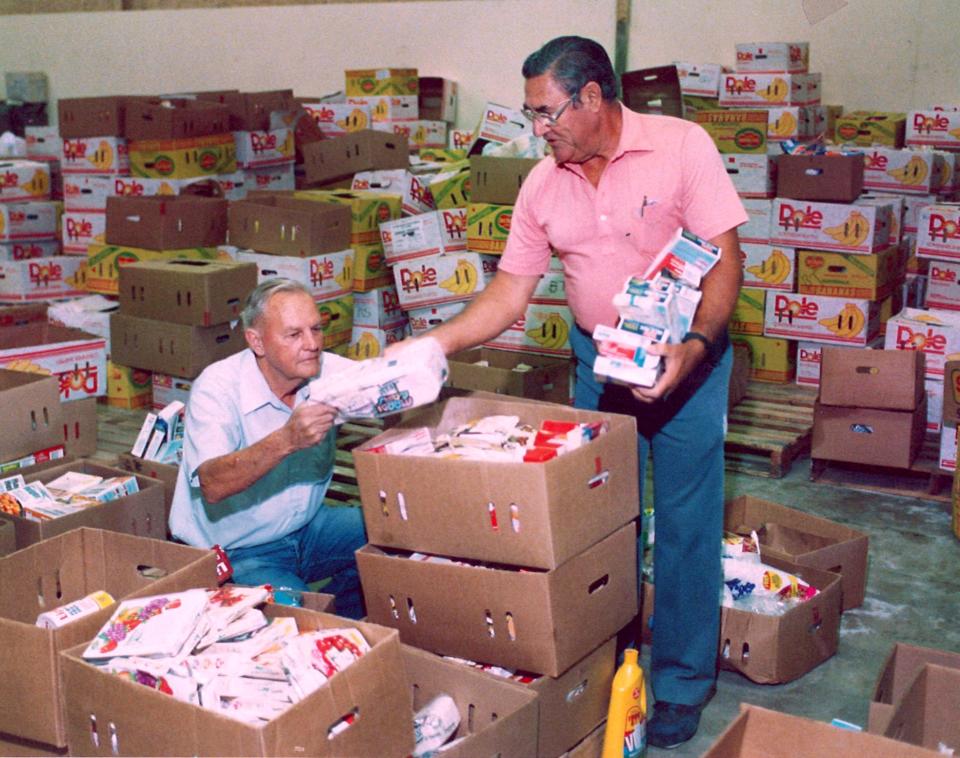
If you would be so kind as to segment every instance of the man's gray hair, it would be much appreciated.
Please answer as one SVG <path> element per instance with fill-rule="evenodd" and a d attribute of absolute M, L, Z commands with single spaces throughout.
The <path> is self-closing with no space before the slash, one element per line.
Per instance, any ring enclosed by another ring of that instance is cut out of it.
<path fill-rule="evenodd" d="M 300 282 L 286 278 L 272 278 L 262 282 L 250 292 L 246 299 L 241 315 L 242 324 L 245 329 L 253 327 L 261 317 L 268 302 L 274 295 L 282 293 L 304 293 L 312 298 L 311 292 Z"/>

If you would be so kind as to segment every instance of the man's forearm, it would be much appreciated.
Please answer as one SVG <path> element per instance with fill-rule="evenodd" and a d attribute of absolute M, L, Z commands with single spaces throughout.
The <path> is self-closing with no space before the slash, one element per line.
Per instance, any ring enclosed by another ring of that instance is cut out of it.
<path fill-rule="evenodd" d="M 722 248 L 722 255 L 715 267 L 704 279 L 701 286 L 703 295 L 690 330 L 702 333 L 713 341 L 722 334 L 727 325 L 735 307 L 742 279 L 742 266 L 740 258 L 740 250 L 736 230 L 731 230 L 709 241 Z"/>
<path fill-rule="evenodd" d="M 275 467 L 284 458 L 294 450 L 284 426 L 258 442 L 240 450 L 205 461 L 198 469 L 201 492 L 208 503 L 217 503 L 248 488 Z"/>

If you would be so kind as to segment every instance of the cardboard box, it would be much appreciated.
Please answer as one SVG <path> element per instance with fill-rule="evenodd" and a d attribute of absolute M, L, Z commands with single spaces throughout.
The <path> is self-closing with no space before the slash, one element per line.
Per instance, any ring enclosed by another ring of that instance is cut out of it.
<path fill-rule="evenodd" d="M 356 292 L 353 296 L 354 307 L 353 318 L 354 326 L 361 326 L 382 329 L 401 323 L 406 323 L 407 317 L 401 309 L 397 293 L 393 286 L 374 289 L 366 292 Z"/>
<path fill-rule="evenodd" d="M 942 426 L 940 434 L 939 457 L 938 465 L 941 472 L 955 472 L 958 449 L 958 424 L 945 420 Z"/>
<path fill-rule="evenodd" d="M 26 125 L 24 129 L 24 136 L 26 143 L 26 155 L 28 159 L 35 160 L 42 158 L 59 158 L 62 147 L 62 142 L 57 126 Z"/>
<path fill-rule="evenodd" d="M 869 756 L 873 758 L 933 758 L 937 753 L 879 736 L 836 727 L 827 723 L 769 710 L 742 702 L 740 715 L 731 723 L 703 755 L 703 758 L 795 758 L 799 756 L 829 755 L 834 756 Z"/>
<path fill-rule="evenodd" d="M 719 105 L 725 107 L 771 107 L 815 104 L 819 103 L 819 95 L 811 96 L 810 92 L 812 77 L 819 77 L 819 74 L 799 73 L 741 73 L 726 73 L 722 75 L 719 90 Z M 813 83 L 814 89 L 819 88 Z"/>
<path fill-rule="evenodd" d="M 168 179 L 201 178 L 237 172 L 236 145 L 232 134 L 226 133 L 181 139 L 139 140 L 130 142 L 128 147 L 129 159 L 129 173 L 137 177 Z"/>
<path fill-rule="evenodd" d="M 350 245 L 381 245 L 379 224 L 394 219 L 401 218 L 402 195 L 398 193 L 391 193 L 368 191 L 340 191 L 306 190 L 293 193 L 296 198 L 346 206 L 350 208 L 351 218 Z"/>
<path fill-rule="evenodd" d="M 55 256 L 55 257 L 20 260 L 0 261 L 0 302 L 24 302 L 36 300 L 48 300 L 78 297 L 86 293 L 77 286 L 75 276 L 84 259 L 73 256 Z"/>
<path fill-rule="evenodd" d="M 295 170 L 293 164 L 287 163 L 285 164 L 242 169 L 242 184 L 231 194 L 225 177 L 221 175 L 217 180 L 224 192 L 224 197 L 231 201 L 244 199 L 250 190 L 287 192 L 295 190 Z"/>
<path fill-rule="evenodd" d="M 434 203 L 438 209 L 449 209 L 466 207 L 471 197 L 470 169 L 468 161 L 450 163 L 448 169 L 435 175 L 429 183 L 430 191 L 434 199 Z"/>
<path fill-rule="evenodd" d="M 347 101 L 350 105 L 369 107 L 371 116 L 371 128 L 400 135 L 400 132 L 394 132 L 393 126 L 402 123 L 412 123 L 419 118 L 418 99 L 416 95 L 409 95 L 390 94 L 386 95 L 348 96 Z M 401 135 L 406 139 L 408 134 Z"/>
<path fill-rule="evenodd" d="M 450 356 L 447 385 L 456 389 L 477 390 L 562 404 L 567 403 L 570 395 L 570 382 L 571 364 L 569 360 L 545 356 L 484 348 L 476 348 Z M 518 364 L 529 366 L 529 370 L 517 371 Z"/>
<path fill-rule="evenodd" d="M 450 740 L 462 739 L 457 745 L 441 751 L 457 758 L 468 758 L 479 755 L 538 756 L 538 735 L 540 704 L 537 693 L 519 683 L 486 675 L 482 672 L 407 645 L 400 646 L 408 684 L 413 694 L 412 706 L 414 714 L 441 693 L 452 697 L 460 714 L 460 725 Z"/>
<path fill-rule="evenodd" d="M 725 110 L 704 110 L 696 112 L 695 121 L 706 130 L 713 140 L 721 154 L 734 153 L 767 154 L 768 112 L 758 109 Z"/>
<path fill-rule="evenodd" d="M 803 386 L 816 387 L 820 386 L 822 351 L 826 344 L 822 343 L 802 340 L 797 343 L 797 362 L 796 383 Z M 832 349 L 840 349 L 859 350 L 864 349 L 859 347 L 843 347 L 834 345 Z M 882 348 L 882 339 L 877 344 L 867 345 L 868 348 Z"/>
<path fill-rule="evenodd" d="M 215 554 L 207 550 L 98 529 L 81 528 L 56 536 L 0 559 L 0 663 L 5 675 L 0 681 L 0 695 L 7 705 L 0 714 L 0 729 L 7 733 L 57 746 L 67 745 L 59 651 L 92 638 L 113 612 L 113 606 L 52 631 L 34 626 L 38 614 L 81 598 L 97 589 L 109 592 L 116 600 L 167 591 L 177 591 L 216 584 Z"/>
<path fill-rule="evenodd" d="M 484 156 L 472 156 L 470 160 L 471 178 L 471 201 L 477 203 L 487 203 L 503 205 L 513 205 L 523 181 L 539 160 L 530 158 L 507 158 Z"/>
<path fill-rule="evenodd" d="M 954 310 L 960 310 L 960 279 L 960 261 L 930 260 L 927 280 L 927 290 L 924 302 L 927 308 Z"/>
<path fill-rule="evenodd" d="M 152 385 L 153 405 L 154 409 L 164 407 L 174 400 L 179 400 L 186 405 L 193 382 L 189 379 L 174 376 L 161 372 L 152 372 Z"/>
<path fill-rule="evenodd" d="M 5 461 L 25 456 L 35 451 L 45 449 L 62 442 L 61 435 L 62 413 L 57 378 L 12 370 L 0 369 L 0 415 L 4 420 L 4 433 L 0 438 L 0 460 Z"/>
<path fill-rule="evenodd" d="M 951 311 L 933 310 L 913 308 L 905 308 L 888 321 L 884 345 L 885 350 L 919 350 L 925 354 L 925 375 L 929 378 L 943 378 L 946 357 L 960 351 L 960 316 Z"/>
<path fill-rule="evenodd" d="M 949 150 L 956 150 L 960 145 L 960 139 L 957 135 L 960 131 L 960 112 L 937 110 L 923 110 L 906 113 L 905 136 L 904 143 L 909 146 L 942 148 Z"/>
<path fill-rule="evenodd" d="M 119 270 L 128 264 L 140 261 L 167 261 L 179 259 L 194 260 L 208 260 L 227 259 L 226 254 L 221 254 L 216 247 L 193 248 L 161 251 L 123 246 L 100 244 L 88 245 L 86 266 L 79 269 L 76 276 L 78 282 L 87 292 L 119 296 Z"/>
<path fill-rule="evenodd" d="M 681 118 L 683 114 L 682 94 L 678 69 L 673 65 L 660 66 L 625 72 L 621 76 L 622 101 L 627 108 L 636 112 L 670 116 Z"/>
<path fill-rule="evenodd" d="M 782 290 L 788 292 L 794 292 L 797 275 L 796 252 L 794 248 L 753 243 L 742 243 L 740 247 L 744 274 L 743 287 L 752 288 Z"/>
<path fill-rule="evenodd" d="M 927 403 L 927 407 L 926 430 L 928 434 L 934 434 L 939 436 L 944 418 L 943 403 L 944 399 L 944 383 L 935 379 L 924 379 L 924 385 Z"/>
<path fill-rule="evenodd" d="M 892 220 L 892 209 L 889 205 L 844 204 L 808 201 L 798 201 L 778 197 L 773 202 L 771 213 L 770 239 L 772 243 L 796 247 L 852 252 L 870 253 L 888 247 Z"/>
<path fill-rule="evenodd" d="M 761 244 L 769 244 L 771 236 L 772 215 L 773 199 L 759 199 L 743 198 L 742 203 L 748 216 L 747 222 L 738 228 L 739 237 L 741 242 Z"/>
<path fill-rule="evenodd" d="M 302 107 L 313 119 L 324 135 L 331 138 L 345 136 L 347 133 L 369 128 L 372 123 L 372 114 L 369 106 L 351 103 L 301 102 Z"/>
<path fill-rule="evenodd" d="M 607 639 L 637 614 L 636 531 L 632 522 L 549 572 L 423 562 L 389 554 L 370 544 L 355 552 L 370 620 L 399 628 L 402 641 L 432 651 L 558 677 L 597 646 L 598 639 Z M 581 623 L 588 616 L 591 624 Z"/>
<path fill-rule="evenodd" d="M 764 562 L 769 556 L 841 575 L 843 610 L 859 607 L 864 602 L 867 572 L 868 536 L 864 533 L 837 522 L 815 516 L 806 512 L 748 495 L 742 495 L 727 502 L 725 506 L 724 531 L 747 535 L 757 530 Z"/>
<path fill-rule="evenodd" d="M 736 71 L 741 72 L 766 73 L 806 73 L 809 65 L 809 42 L 750 42 L 736 44 Z"/>
<path fill-rule="evenodd" d="M 926 396 L 924 395 L 916 410 L 910 411 L 886 410 L 866 408 L 831 406 L 815 403 L 811 457 L 835 461 L 842 461 L 894 468 L 910 468 L 922 445 L 926 426 Z"/>
<path fill-rule="evenodd" d="M 491 102 L 487 102 L 484 107 L 480 121 L 473 134 L 473 140 L 467 150 L 468 154 L 473 155 L 481 152 L 484 145 L 489 142 L 500 143 L 505 143 L 523 135 L 532 133 L 532 124 L 523 116 L 520 111 Z"/>
<path fill-rule="evenodd" d="M 834 128 L 835 140 L 840 143 L 851 143 L 867 147 L 877 145 L 896 148 L 903 148 L 907 114 L 890 112 L 876 112 L 859 110 L 844 114 L 836 119 Z"/>
<path fill-rule="evenodd" d="M 859 197 L 864 187 L 864 157 L 862 153 L 848 155 L 781 155 L 777 157 L 777 195 L 786 198 L 843 203 L 851 203 Z"/>
<path fill-rule="evenodd" d="M 6 243 L 0 243 L 0 260 L 21 260 L 50 257 L 61 254 L 61 244 L 59 240 L 51 239 L 49 240 L 25 240 L 20 242 Z"/>
<path fill-rule="evenodd" d="M 813 250 L 796 250 L 797 291 L 801 294 L 821 295 L 878 301 L 887 297 L 902 284 L 905 276 L 906 256 L 900 246 L 894 245 L 873 254 L 866 255 Z"/>
<path fill-rule="evenodd" d="M 295 158 L 294 131 L 287 127 L 259 131 L 237 131 L 233 132 L 236 148 L 237 168 L 245 169 L 260 168 L 290 164 L 292 168 Z"/>
<path fill-rule="evenodd" d="M 66 401 L 89 397 L 98 397 L 106 394 L 106 363 L 105 340 L 82 331 L 48 324 L 31 324 L 23 326 L 9 327 L 0 330 L 0 367 L 10 369 L 54 376 L 58 381 L 61 401 Z"/>
<path fill-rule="evenodd" d="M 254 92 L 225 91 L 209 92 L 200 92 L 196 94 L 198 99 L 221 103 L 228 108 L 229 118 L 227 131 L 267 131 L 270 127 L 270 116 L 273 111 L 290 111 L 294 106 L 293 91 L 288 89 Z"/>
<path fill-rule="evenodd" d="M 116 364 L 108 359 L 107 364 L 107 383 L 106 404 L 113 407 L 125 408 L 130 410 L 143 407 L 149 407 L 152 403 L 152 391 L 151 373 L 140 369 Z"/>
<path fill-rule="evenodd" d="M 66 98 L 58 100 L 58 127 L 60 135 L 65 138 L 75 138 L 109 136 L 124 136 L 126 97 L 118 96 L 102 97 Z"/>
<path fill-rule="evenodd" d="M 500 255 L 504 250 L 510 229 L 513 209 L 513 205 L 498 205 L 487 203 L 470 202 L 467 211 L 467 248 L 472 251 L 482 253 Z"/>
<path fill-rule="evenodd" d="M 764 315 L 767 292 L 763 289 L 742 287 L 739 292 L 737 301 L 728 326 L 729 330 L 732 334 L 761 336 L 764 332 Z"/>
<path fill-rule="evenodd" d="M 432 175 L 417 175 L 405 169 L 393 169 L 389 170 L 365 171 L 354 174 L 350 189 L 402 194 L 401 212 L 411 216 L 428 213 L 434 209 L 434 201 L 427 182 Z"/>
<path fill-rule="evenodd" d="M 120 453 L 118 456 L 117 467 L 146 478 L 158 480 L 163 486 L 165 523 L 169 523 L 169 516 L 179 471 L 178 465 L 154 461 L 134 456 L 129 453 Z M 315 610 L 324 610 L 322 607 Z"/>
<path fill-rule="evenodd" d="M 751 380 L 776 383 L 786 383 L 792 380 L 797 369 L 796 354 L 796 344 L 793 340 L 776 339 L 753 334 L 731 334 L 731 342 L 735 345 L 743 345 L 749 350 L 750 360 L 749 376 Z"/>
<path fill-rule="evenodd" d="M 960 670 L 960 653 L 896 642 L 893 646 L 880 672 L 872 694 L 869 709 L 868 731 L 874 734 L 884 734 L 889 726 L 897 703 L 901 701 L 923 668 L 928 664 Z"/>
<path fill-rule="evenodd" d="M 924 205 L 918 210 L 916 248 L 916 255 L 920 257 L 928 257 L 944 260 L 960 260 L 960 209 L 960 204 Z"/>
<path fill-rule="evenodd" d="M 72 255 L 84 255 L 91 244 L 101 244 L 105 242 L 106 216 L 104 212 L 85 212 L 67 211 L 62 214 L 61 220 L 62 232 L 62 249 L 65 254 Z"/>
<path fill-rule="evenodd" d="M 223 133 L 229 131 L 229 113 L 225 105 L 198 99 L 170 98 L 138 98 L 127 99 L 125 118 L 124 134 L 129 140 L 182 139 Z"/>
<path fill-rule="evenodd" d="M 348 294 L 337 299 L 321 301 L 316 303 L 321 319 L 324 349 L 330 349 L 336 346 L 349 343 L 352 335 L 353 319 L 353 294 Z"/>
<path fill-rule="evenodd" d="M 90 397 L 61 404 L 62 418 L 62 437 L 61 441 L 64 446 L 66 455 L 76 458 L 96 455 L 97 449 L 98 434 L 97 425 L 97 399 Z"/>
<path fill-rule="evenodd" d="M 79 645 L 63 652 L 61 662 L 66 703 L 67 736 L 72 752 L 91 754 L 156 755 L 211 755 L 288 756 L 301 754 L 319 756 L 372 755 L 400 758 L 413 750 L 413 734 L 407 685 L 396 631 L 303 608 L 267 604 L 264 611 L 268 618 L 287 616 L 295 618 L 301 630 L 351 627 L 359 629 L 373 648 L 301 702 L 260 727 L 227 718 L 146 687 L 103 672 L 80 658 L 84 648 Z M 349 727 L 332 736 L 329 729 L 351 716 L 356 719 Z M 98 726 L 99 745 L 92 740 L 91 721 L 94 717 Z M 106 725 L 110 725 L 118 748 L 112 753 Z M 376 714 L 376 718 L 363 719 L 363 714 Z M 149 723 L 144 722 L 143 713 L 150 713 Z M 386 707 L 402 703 L 404 707 Z"/>
<path fill-rule="evenodd" d="M 793 295 L 774 291 L 766 301 L 763 332 L 764 336 L 811 340 L 839 344 L 866 346 L 880 334 L 880 305 L 870 300 L 828 297 L 817 295 Z"/>
<path fill-rule="evenodd" d="M 573 354 L 568 335 L 576 323 L 568 306 L 557 304 L 544 304 L 532 302 L 527 306 L 524 316 L 495 338 L 484 343 L 483 346 L 506 350 L 515 350 L 537 354 L 569 357 Z"/>
<path fill-rule="evenodd" d="M 139 262 L 120 267 L 119 300 L 121 312 L 127 315 L 197 326 L 210 326 L 238 319 L 247 295 L 257 286 L 258 270 L 256 264 L 225 261 L 176 260 Z"/>
<path fill-rule="evenodd" d="M 942 417 L 945 421 L 956 422 L 960 421 L 960 360 L 952 359 L 945 362 L 943 379 L 940 383 L 943 389 L 942 404 Z"/>
<path fill-rule="evenodd" d="M 473 418 L 494 414 L 519 415 L 522 421 L 536 427 L 544 420 L 587 422 L 601 420 L 601 414 L 509 398 L 454 398 L 413 416 L 353 451 L 368 537 L 372 544 L 543 569 L 554 569 L 638 516 L 634 421 L 624 416 L 602 416 L 610 422 L 610 430 L 580 448 L 541 464 L 451 460 L 376 453 L 369 450 L 416 427 L 425 426 L 443 433 Z M 453 529 L 443 515 L 457 502 L 463 516 Z M 500 662 L 480 655 L 476 660 Z M 465 491 L 463 481 L 476 483 Z"/>
<path fill-rule="evenodd" d="M 430 329 L 443 323 L 464 310 L 468 303 L 464 301 L 454 302 L 420 308 L 414 308 L 406 311 L 413 336 L 420 336 Z"/>
<path fill-rule="evenodd" d="M 942 747 L 954 748 L 960 744 L 960 725 L 954 717 L 957 700 L 960 695 L 960 670 L 927 662 L 895 705 L 884 735 L 893 739 L 937 751 Z"/>
<path fill-rule="evenodd" d="M 357 95 L 361 96 L 393 94 L 400 95 L 417 95 L 419 91 L 419 80 L 417 68 L 370 68 L 345 70 L 345 95 L 350 96 Z"/>
<path fill-rule="evenodd" d="M 37 303 L 28 303 L 13 305 L 0 305 L 0 327 L 14 326 L 47 322 L 48 303 L 43 302 Z"/>
<path fill-rule="evenodd" d="M 349 177 L 358 172 L 385 169 L 406 169 L 409 165 L 409 148 L 404 139 L 392 134 L 366 129 L 362 129 L 337 138 L 302 145 L 303 163 L 298 168 L 307 184 L 319 184 Z"/>
<path fill-rule="evenodd" d="M 725 168 L 732 181 L 737 192 L 741 197 L 762 198 L 771 198 L 775 196 L 776 178 L 776 161 L 770 155 L 729 153 L 722 156 Z"/>
<path fill-rule="evenodd" d="M 0 159 L 0 202 L 12 202 L 50 199 L 50 170 L 47 164 L 39 162 L 20 159 Z"/>
<path fill-rule="evenodd" d="M 821 377 L 819 401 L 824 405 L 913 411 L 924 398 L 924 355 L 918 351 L 876 350 L 847 350 L 825 345 L 821 360 Z"/>
<path fill-rule="evenodd" d="M 400 304 L 403 309 L 420 308 L 450 302 L 470 300 L 491 281 L 496 271 L 497 257 L 471 252 L 461 252 L 451 256 L 437 255 L 395 264 L 392 269 Z"/>
<path fill-rule="evenodd" d="M 795 605 L 780 616 L 761 615 L 749 610 L 721 607 L 719 664 L 722 669 L 737 671 L 755 683 L 770 684 L 790 682 L 802 676 L 831 657 L 837 652 L 842 604 L 841 578 L 836 574 L 771 556 L 764 556 L 764 564 L 788 571 L 820 591 L 816 596 Z"/>
<path fill-rule="evenodd" d="M 773 146 L 777 143 L 789 140 L 801 141 L 816 136 L 823 122 L 820 116 L 819 106 L 783 106 L 766 109 L 768 113 L 768 129 L 767 134 L 768 146 Z"/>
<path fill-rule="evenodd" d="M 467 208 L 457 208 L 434 211 L 383 222 L 379 226 L 384 255 L 387 264 L 392 265 L 418 258 L 422 258 L 447 253 L 454 253 L 467 250 Z"/>
<path fill-rule="evenodd" d="M 39 240 L 56 238 L 58 229 L 58 222 L 57 203 L 50 201 L 34 201 L 22 203 L 0 203 L 0 241 L 7 242 L 13 242 L 21 240 Z"/>
<path fill-rule="evenodd" d="M 245 348 L 246 344 L 239 324 L 234 327 L 227 323 L 210 326 L 190 326 L 117 313 L 111 315 L 111 329 L 112 359 L 121 364 L 152 371 L 158 371 L 188 378 L 195 378 L 207 366 Z"/>
<path fill-rule="evenodd" d="M 874 146 L 864 150 L 864 189 L 913 194 L 930 194 L 940 189 L 947 166 L 944 156 L 933 151 L 913 150 L 902 150 L 880 146 Z"/>
<path fill-rule="evenodd" d="M 106 240 L 108 244 L 162 250 L 217 246 L 226 242 L 227 220 L 227 200 L 184 195 L 172 197 L 111 197 L 107 199 L 106 222 Z"/>
<path fill-rule="evenodd" d="M 388 346 L 401 341 L 410 336 L 408 323 L 404 321 L 387 328 L 383 328 L 353 325 L 349 340 L 349 348 L 347 356 L 355 360 L 362 360 L 382 356 Z"/>
<path fill-rule="evenodd" d="M 331 203 L 272 194 L 268 195 L 249 196 L 246 200 L 230 204 L 228 215 L 230 244 L 240 247 L 247 247 L 260 252 L 286 256 L 309 257 L 324 253 L 341 251 L 350 246 L 350 209 Z"/>
<path fill-rule="evenodd" d="M 682 95 L 700 96 L 707 98 L 717 98 L 720 80 L 723 68 L 720 64 L 675 62 Z"/>
<path fill-rule="evenodd" d="M 421 118 L 441 120 L 451 124 L 456 122 L 458 99 L 458 82 L 441 77 L 427 76 L 419 76 L 418 107 Z"/>
<path fill-rule="evenodd" d="M 394 285 L 394 276 L 384 257 L 382 244 L 377 242 L 370 244 L 353 243 L 352 247 L 354 252 L 353 285 L 354 292 L 365 292 L 384 287 Z"/>
<path fill-rule="evenodd" d="M 131 170 L 131 163 L 128 143 L 125 138 L 116 136 L 70 138 L 64 137 L 60 159 L 60 169 L 63 175 L 78 173 L 114 176 L 128 175 Z"/>
<path fill-rule="evenodd" d="M 340 251 L 307 257 L 285 256 L 242 250 L 238 252 L 236 260 L 241 263 L 251 263 L 256 266 L 258 284 L 273 277 L 282 277 L 292 279 L 305 285 L 315 299 L 331 299 L 343 296 L 352 290 L 353 278 L 354 251 L 349 248 Z"/>

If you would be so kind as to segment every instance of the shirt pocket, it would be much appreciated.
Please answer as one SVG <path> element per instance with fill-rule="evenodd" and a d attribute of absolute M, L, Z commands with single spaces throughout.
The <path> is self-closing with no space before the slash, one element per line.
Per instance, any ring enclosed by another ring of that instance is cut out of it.
<path fill-rule="evenodd" d="M 642 205 L 638 205 L 631 209 L 630 220 L 630 234 L 633 239 L 633 243 L 640 252 L 648 254 L 656 254 L 668 243 L 677 230 L 682 225 L 680 216 L 672 204 L 666 202 Z"/>

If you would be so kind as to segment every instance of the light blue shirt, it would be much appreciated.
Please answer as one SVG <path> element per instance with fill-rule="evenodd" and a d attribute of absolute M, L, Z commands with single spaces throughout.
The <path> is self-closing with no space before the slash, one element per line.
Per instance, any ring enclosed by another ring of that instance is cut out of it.
<path fill-rule="evenodd" d="M 332 474 L 335 450 L 336 427 L 332 429 L 320 444 L 293 453 L 282 460 L 270 471 L 245 490 L 214 504 L 208 503 L 201 493 L 197 470 L 205 461 L 249 447 L 284 425 L 293 413 L 269 388 L 250 349 L 245 349 L 206 368 L 194 382 L 186 408 L 183 453 L 169 521 L 170 531 L 174 537 L 190 545 L 205 547 L 217 544 L 226 549 L 255 546 L 279 539 L 303 527 L 314 517 L 321 506 Z M 325 352 L 321 366 L 321 377 L 348 360 Z M 305 385 L 296 396 L 295 407 L 309 399 L 309 385 Z"/>

